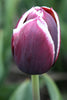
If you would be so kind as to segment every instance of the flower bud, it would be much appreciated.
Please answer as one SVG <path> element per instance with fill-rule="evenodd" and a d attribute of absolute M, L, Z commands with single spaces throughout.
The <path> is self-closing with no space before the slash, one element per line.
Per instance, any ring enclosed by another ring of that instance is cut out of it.
<path fill-rule="evenodd" d="M 22 71 L 29 74 L 41 74 L 46 72 L 50 69 L 57 59 L 58 57 L 60 46 L 60 28 L 58 16 L 56 12 L 51 8 L 45 7 L 40 7 L 36 6 L 38 7 L 33 7 L 25 13 L 22 16 L 17 24 L 15 29 L 13 30 L 12 41 L 12 52 L 16 63 L 21 71 Z"/>

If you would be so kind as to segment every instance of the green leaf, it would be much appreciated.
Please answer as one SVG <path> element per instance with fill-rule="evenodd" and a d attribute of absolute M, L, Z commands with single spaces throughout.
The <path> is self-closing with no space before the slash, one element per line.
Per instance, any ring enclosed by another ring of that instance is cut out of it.
<path fill-rule="evenodd" d="M 32 100 L 32 89 L 31 82 L 27 80 L 28 81 L 26 81 L 19 86 L 11 96 L 9 100 Z"/>
<path fill-rule="evenodd" d="M 11 95 L 15 90 L 18 86 L 20 84 L 14 84 L 10 85 L 12 84 L 8 85 L 3 84 L 2 86 L 1 84 L 0 91 L 0 100 L 8 100 Z"/>
<path fill-rule="evenodd" d="M 45 85 L 47 86 L 50 97 L 51 100 L 62 100 L 62 98 L 59 90 L 57 86 L 53 80 L 46 74 L 42 75 L 44 76 Z"/>

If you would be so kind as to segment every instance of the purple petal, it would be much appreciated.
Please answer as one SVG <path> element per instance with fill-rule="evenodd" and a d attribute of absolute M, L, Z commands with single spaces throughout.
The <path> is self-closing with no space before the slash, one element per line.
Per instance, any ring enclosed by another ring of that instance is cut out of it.
<path fill-rule="evenodd" d="M 53 63 L 54 57 L 54 46 L 53 41 L 47 28 L 46 29 L 47 25 L 47 24 L 40 19 L 38 18 L 39 19 L 32 20 L 26 23 L 19 32 L 18 35 L 19 33 L 18 37 L 20 38 L 13 38 L 15 39 L 14 42 L 15 46 L 14 44 L 14 52 L 15 60 L 17 63 L 20 69 L 24 72 L 31 74 L 31 73 L 34 74 L 38 74 L 38 73 L 40 74 L 45 72 L 50 68 Z M 44 26 L 45 30 L 42 29 L 42 27 L 41 28 L 39 24 L 41 23 L 41 27 L 42 26 Z M 15 37 L 17 37 L 16 35 Z M 46 33 L 47 32 L 49 33 Z"/>

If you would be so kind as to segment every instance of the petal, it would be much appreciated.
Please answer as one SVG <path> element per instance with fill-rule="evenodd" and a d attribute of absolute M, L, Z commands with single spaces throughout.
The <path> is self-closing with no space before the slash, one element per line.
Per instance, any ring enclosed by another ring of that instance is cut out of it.
<path fill-rule="evenodd" d="M 48 14 L 48 12 L 44 10 L 43 13 L 43 18 L 46 22 L 48 26 L 49 31 L 51 35 L 54 42 L 55 48 L 55 53 L 54 62 L 56 58 L 57 48 L 57 43 L 58 45 L 57 41 L 58 37 L 57 36 L 58 34 L 57 29 L 57 25 L 54 19 L 50 14 L 49 12 Z"/>
<path fill-rule="evenodd" d="M 41 74 L 47 71 L 48 71 L 48 69 L 52 66 L 54 58 L 54 52 L 55 52 L 54 48 L 54 44 L 50 34 L 48 30 L 47 24 L 46 23 L 43 19 L 39 18 L 35 18 L 37 19 L 30 20 L 26 22 L 18 32 L 18 38 L 17 35 L 14 33 L 14 36 L 17 38 L 14 38 L 14 52 L 15 60 L 19 67 L 22 71 L 27 73 L 29 74 L 33 73 L 31 74 Z M 16 30 L 14 32 L 16 32 L 17 28 Z"/>
<path fill-rule="evenodd" d="M 55 30 L 53 31 L 56 31 L 51 33 L 52 37 L 55 44 L 55 62 L 57 60 L 60 48 L 60 28 L 59 19 L 57 14 L 52 8 L 44 7 L 46 6 L 42 7 L 45 11 L 53 17 L 56 23 L 56 26 L 55 24 L 51 24 L 55 27 L 55 26 L 58 27 L 53 29 Z M 48 25 L 49 25 L 49 21 L 47 21 Z M 54 33 L 55 36 L 52 35 Z M 50 30 L 51 28 L 48 29 Z M 47 26 L 49 27 L 51 26 Z M 57 32 L 57 34 L 55 33 Z M 47 18 L 47 17 L 46 16 L 46 18 Z M 57 31 L 56 30 L 57 28 Z"/>
<path fill-rule="evenodd" d="M 18 22 L 16 26 L 16 28 L 19 27 L 21 27 L 24 22 L 26 21 L 28 16 L 30 15 L 32 15 L 32 13 L 36 15 L 32 16 L 31 17 L 31 19 L 37 16 L 37 12 L 36 9 L 40 9 L 40 7 L 32 7 L 32 8 L 23 14 Z M 30 17 L 29 18 L 30 20 Z"/>
<path fill-rule="evenodd" d="M 58 43 L 57 50 L 56 59 L 55 62 L 57 59 L 59 54 L 60 48 L 61 37 L 61 33 L 60 28 L 59 18 L 56 12 L 52 9 L 53 12 L 57 23 L 57 27 L 58 35 Z"/>

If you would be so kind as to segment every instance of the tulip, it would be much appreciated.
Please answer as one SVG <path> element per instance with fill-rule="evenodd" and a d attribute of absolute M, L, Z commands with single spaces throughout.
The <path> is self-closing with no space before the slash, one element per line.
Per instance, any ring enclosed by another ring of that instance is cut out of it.
<path fill-rule="evenodd" d="M 18 22 L 14 30 L 13 29 L 12 42 L 12 50 L 13 56 L 15 60 L 16 63 L 21 71 L 31 75 L 40 74 L 47 72 L 53 65 L 56 61 L 57 60 L 60 48 L 60 28 L 59 19 L 57 13 L 52 9 L 54 8 L 50 8 L 43 6 L 44 7 L 40 7 L 36 6 L 37 7 L 33 7 L 25 13 L 24 13 Z"/>

